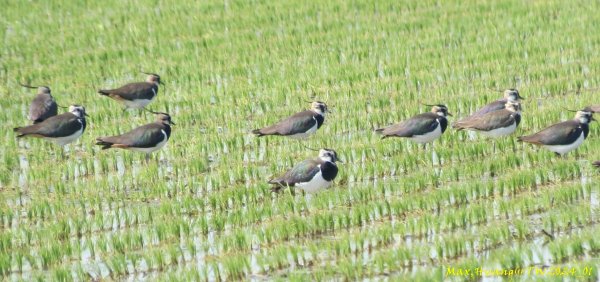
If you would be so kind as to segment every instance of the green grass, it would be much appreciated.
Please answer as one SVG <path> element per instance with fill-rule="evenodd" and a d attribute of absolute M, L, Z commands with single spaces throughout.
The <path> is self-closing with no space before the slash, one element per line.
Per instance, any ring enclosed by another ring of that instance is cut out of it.
<path fill-rule="evenodd" d="M 0 123 L 4 131 L 0 139 L 0 275 L 9 280 L 157 279 L 168 280 L 266 279 L 279 281 L 384 279 L 424 281 L 463 278 L 446 276 L 447 267 L 498 269 L 537 266 L 595 268 L 585 279 L 598 280 L 600 173 L 591 167 L 591 161 L 600 160 L 600 126 L 592 123 L 590 136 L 578 150 L 561 159 L 546 151 L 516 142 L 516 136 L 531 133 L 574 115 L 564 110 L 600 103 L 600 93 L 592 91 L 572 92 L 576 88 L 590 89 L 600 87 L 599 3 L 590 1 L 411 1 L 407 3 L 270 1 L 225 1 L 183 4 L 175 1 L 6 2 L 0 12 Z M 499 141 L 495 153 L 489 140 L 450 130 L 426 150 L 399 138 L 382 140 L 372 130 L 429 110 L 419 103 L 445 103 L 453 114 L 452 122 L 501 95 L 492 90 L 517 87 L 525 98 L 523 121 L 515 135 Z M 314 154 L 295 140 L 253 136 L 249 132 L 307 107 L 310 99 L 324 100 L 333 109 L 322 128 L 305 146 L 334 148 L 343 160 L 335 187 L 309 198 L 287 193 L 272 195 L 266 181 Z M 96 90 L 144 79 L 139 70 L 159 73 L 166 84 L 149 108 L 169 112 L 177 124 L 168 145 L 146 165 L 143 154 L 116 150 L 101 151 L 94 143 L 96 137 L 121 133 L 154 120 L 151 114 L 135 111 L 123 112 L 115 102 L 97 94 Z M 27 108 L 35 92 L 18 86 L 22 83 L 50 85 L 59 104 L 83 104 L 90 115 L 87 132 L 67 150 L 68 159 L 61 159 L 58 147 L 38 139 L 17 140 L 11 128 L 26 124 Z M 537 275 L 518 279 L 557 280 L 562 277 Z"/>

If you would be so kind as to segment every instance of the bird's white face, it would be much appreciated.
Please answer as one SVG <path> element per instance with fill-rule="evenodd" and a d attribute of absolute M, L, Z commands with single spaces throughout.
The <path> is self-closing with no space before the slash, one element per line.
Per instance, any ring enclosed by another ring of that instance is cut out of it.
<path fill-rule="evenodd" d="M 327 106 L 325 103 L 318 101 L 314 101 L 316 102 L 312 102 L 311 106 L 311 110 L 321 115 L 324 115 L 327 110 Z"/>
<path fill-rule="evenodd" d="M 69 112 L 70 112 L 80 118 L 82 118 L 88 115 L 85 113 L 85 109 L 83 106 L 75 105 L 71 105 L 69 108 Z"/>
<path fill-rule="evenodd" d="M 442 117 L 447 117 L 445 116 L 452 115 L 448 112 L 448 108 L 446 106 L 442 105 L 437 105 L 432 107 L 432 112 Z"/>
<path fill-rule="evenodd" d="M 147 76 L 147 82 L 153 83 L 158 85 L 159 84 L 161 83 L 160 76 L 159 76 L 155 74 L 151 74 Z"/>
<path fill-rule="evenodd" d="M 321 149 L 319 152 L 319 158 L 323 160 L 324 161 L 332 162 L 336 162 L 337 160 L 337 154 L 334 150 L 328 149 Z"/>
<path fill-rule="evenodd" d="M 509 89 L 504 91 L 504 98 L 508 100 L 509 101 L 517 101 L 521 98 L 520 97 L 518 90 L 514 89 Z"/>
<path fill-rule="evenodd" d="M 575 118 L 576 119 L 578 119 L 580 123 L 585 124 L 587 124 L 594 120 L 592 114 L 593 116 L 593 113 L 589 111 L 577 111 Z"/>

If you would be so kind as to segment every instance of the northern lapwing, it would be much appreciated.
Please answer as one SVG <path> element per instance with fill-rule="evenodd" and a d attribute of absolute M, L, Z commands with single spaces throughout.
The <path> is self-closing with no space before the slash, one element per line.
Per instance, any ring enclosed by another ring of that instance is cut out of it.
<path fill-rule="evenodd" d="M 465 122 L 472 118 L 475 118 L 486 114 L 487 113 L 499 110 L 505 109 L 505 104 L 509 101 L 514 102 L 518 102 L 521 100 L 526 100 L 522 97 L 521 97 L 517 89 L 508 89 L 504 91 L 504 97 L 489 104 L 481 108 L 471 115 L 463 119 L 458 121 L 457 123 Z"/>
<path fill-rule="evenodd" d="M 101 90 L 97 91 L 102 95 L 107 96 L 125 105 L 125 109 L 130 108 L 140 109 L 146 106 L 157 96 L 159 84 L 163 84 L 159 75 L 157 74 L 142 72 L 148 75 L 146 81 L 144 82 L 129 83 L 119 88 L 110 90 Z"/>
<path fill-rule="evenodd" d="M 297 139 L 304 139 L 315 133 L 320 128 L 324 122 L 325 114 L 328 110 L 327 106 L 325 103 L 318 101 L 314 101 L 311 105 L 311 109 L 297 113 L 273 125 L 260 129 L 253 130 L 252 132 L 258 136 L 273 135 L 285 136 Z"/>
<path fill-rule="evenodd" d="M 166 144 L 170 137 L 171 133 L 171 125 L 175 125 L 168 113 L 152 112 L 157 115 L 156 121 L 136 128 L 124 134 L 115 136 L 103 137 L 98 137 L 96 145 L 101 145 L 103 150 L 113 148 L 118 148 L 146 153 L 146 161 L 148 161 L 150 153 L 160 149 Z"/>
<path fill-rule="evenodd" d="M 518 140 L 524 142 L 530 143 L 541 146 L 561 156 L 579 147 L 583 142 L 589 133 L 589 123 L 594 120 L 592 111 L 583 110 L 581 111 L 577 111 L 574 119 L 558 123 L 546 128 L 539 132 L 531 135 L 518 137 Z"/>
<path fill-rule="evenodd" d="M 409 119 L 398 124 L 392 125 L 388 127 L 377 129 L 376 132 L 383 134 L 382 139 L 390 137 L 402 137 L 407 138 L 417 143 L 424 144 L 431 142 L 440 137 L 445 131 L 448 125 L 447 116 L 452 116 L 445 105 L 426 105 L 432 107 L 431 112 L 419 114 Z"/>
<path fill-rule="evenodd" d="M 282 176 L 269 181 L 269 183 L 275 185 L 272 189 L 272 191 L 276 192 L 286 187 L 295 187 L 307 193 L 315 193 L 320 191 L 329 187 L 339 172 L 336 164 L 338 157 L 336 151 L 329 149 L 321 149 L 317 158 L 305 160 L 295 165 L 292 169 L 288 171 Z"/>
<path fill-rule="evenodd" d="M 512 134 L 518 126 L 521 120 L 521 107 L 519 102 L 507 101 L 504 109 L 490 112 L 485 114 L 462 121 L 457 122 L 452 125 L 458 130 L 462 130 L 464 129 L 477 131 L 486 137 L 496 138 Z"/>
<path fill-rule="evenodd" d="M 42 122 L 32 125 L 24 127 L 18 127 L 13 129 L 18 133 L 17 137 L 19 138 L 28 136 L 46 139 L 62 146 L 66 145 L 76 140 L 84 133 L 86 126 L 86 117 L 87 115 L 83 106 L 75 105 L 71 105 L 68 112 L 48 118 Z"/>
<path fill-rule="evenodd" d="M 37 94 L 30 105 L 28 118 L 35 124 L 39 123 L 53 116 L 56 116 L 58 107 L 56 102 L 51 94 L 51 89 L 47 86 L 40 86 L 36 87 L 23 84 L 20 85 L 24 87 L 38 90 Z"/>

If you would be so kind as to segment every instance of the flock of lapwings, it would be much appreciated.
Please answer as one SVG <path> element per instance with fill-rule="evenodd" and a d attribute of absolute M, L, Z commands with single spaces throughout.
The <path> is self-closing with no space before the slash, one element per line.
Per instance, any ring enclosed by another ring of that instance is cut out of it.
<path fill-rule="evenodd" d="M 27 85 L 23 87 L 38 88 L 38 93 L 30 105 L 29 118 L 34 124 L 28 126 L 14 128 L 18 138 L 27 136 L 42 138 L 63 146 L 75 141 L 84 133 L 86 126 L 86 112 L 84 107 L 79 105 L 71 105 L 66 113 L 57 115 L 58 106 L 48 86 L 34 87 Z M 521 106 L 520 101 L 524 99 L 516 89 L 509 89 L 504 92 L 504 97 L 485 106 L 470 116 L 453 123 L 452 127 L 458 130 L 472 130 L 491 138 L 498 138 L 512 134 L 521 122 Z M 330 186 L 338 172 L 338 156 L 335 150 L 325 148 L 320 150 L 317 158 L 305 160 L 297 164 L 283 175 L 270 181 L 275 192 L 286 187 L 296 187 L 307 193 L 318 192 Z M 600 104 L 576 111 L 574 119 L 554 124 L 532 135 L 518 137 L 519 141 L 525 142 L 541 146 L 561 156 L 579 147 L 588 136 L 590 122 L 594 121 L 593 113 L 600 112 Z M 172 121 L 170 115 L 166 113 L 149 111 L 157 115 L 156 121 L 136 128 L 121 135 L 96 138 L 97 144 L 103 149 L 118 148 L 146 153 L 146 161 L 148 161 L 150 153 L 162 148 L 170 138 Z M 447 117 L 452 116 L 445 105 L 429 105 L 432 111 L 416 115 L 400 123 L 376 130 L 383 138 L 394 137 L 403 137 L 420 144 L 430 143 L 440 137 L 448 127 Z M 258 136 L 278 135 L 299 139 L 304 139 L 315 133 L 324 123 L 327 105 L 319 101 L 314 101 L 309 110 L 297 113 L 273 125 L 251 131 Z M 144 73 L 148 75 L 145 82 L 130 83 L 116 89 L 97 91 L 102 95 L 121 103 L 127 108 L 143 109 L 156 98 L 161 80 L 159 75 L 151 73 Z M 595 161 L 594 166 L 600 167 L 600 161 Z"/>

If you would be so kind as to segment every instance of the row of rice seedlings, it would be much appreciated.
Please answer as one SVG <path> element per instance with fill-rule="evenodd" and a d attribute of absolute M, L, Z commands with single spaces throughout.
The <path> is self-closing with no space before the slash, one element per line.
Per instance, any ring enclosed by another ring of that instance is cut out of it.
<path fill-rule="evenodd" d="M 58 235 L 58 237 L 57 235 L 58 239 L 63 238 L 67 235 Z M 224 226 L 222 223 L 221 224 L 217 224 L 217 226 Z M 501 206 L 502 208 L 502 205 Z M 359 221 L 360 223 L 360 220 Z"/>
<path fill-rule="evenodd" d="M 517 215 L 521 216 L 525 214 L 527 214 L 521 210 L 516 210 L 515 216 L 516 215 Z M 517 228 L 518 236 L 523 236 L 524 232 L 522 229 Z M 539 211 L 539 209 L 530 210 L 527 208 L 528 214 Z M 456 216 L 452 214 L 446 216 L 449 218 L 460 218 Z M 529 200 L 525 199 L 525 203 L 526 207 L 529 206 Z M 522 228 L 524 224 L 520 223 L 522 224 L 517 224 L 517 226 Z M 267 240 L 267 244 L 271 244 L 272 240 Z M 277 228 L 271 228 L 268 230 L 277 230 Z M 563 201 L 560 199 L 556 202 L 559 203 Z M 290 222 L 294 223 L 297 222 L 293 220 Z M 500 206 L 506 206 L 501 203 Z M 407 234 L 405 228 L 404 234 Z M 427 221 L 431 221 L 431 219 L 427 219 Z M 412 233 L 413 234 L 415 234 L 414 229 Z M 484 208 L 483 207 L 479 210 L 483 210 Z M 327 230 L 329 230 L 326 228 L 321 228 Z M 423 230 L 429 230 L 429 228 L 425 229 Z M 416 233 L 419 234 L 425 234 L 423 233 Z M 454 220 L 450 221 L 454 223 Z M 547 203 L 550 202 L 548 199 Z M 460 212 L 460 209 L 459 211 L 456 212 Z M 227 249 L 226 247 L 225 250 Z"/>

